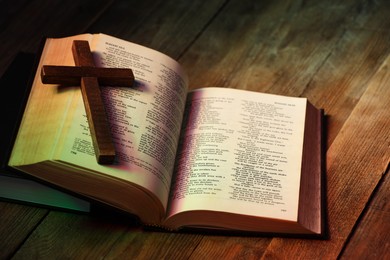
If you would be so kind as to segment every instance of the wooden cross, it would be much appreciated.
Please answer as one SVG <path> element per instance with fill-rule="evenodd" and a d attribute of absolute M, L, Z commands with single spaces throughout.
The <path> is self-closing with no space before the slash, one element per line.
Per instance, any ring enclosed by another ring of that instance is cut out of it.
<path fill-rule="evenodd" d="M 98 164 L 112 164 L 115 158 L 115 150 L 111 135 L 110 128 L 100 90 L 99 84 L 115 86 L 132 86 L 134 81 L 134 76 L 131 69 L 107 68 L 96 68 L 94 62 L 88 41 L 82 41 L 74 40 L 72 50 L 76 67 L 62 66 L 49 66 L 45 65 L 42 67 L 41 74 L 42 83 L 47 84 L 76 85 L 81 85 L 81 90 L 88 121 L 93 143 L 94 149 Z"/>

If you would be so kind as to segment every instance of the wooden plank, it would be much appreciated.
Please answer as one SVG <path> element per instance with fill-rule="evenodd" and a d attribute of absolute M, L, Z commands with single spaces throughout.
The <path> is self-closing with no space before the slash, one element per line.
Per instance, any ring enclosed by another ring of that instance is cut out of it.
<path fill-rule="evenodd" d="M 363 216 L 346 247 L 346 251 L 342 252 L 341 259 L 390 259 L 390 203 L 389 199 L 390 195 L 390 168 L 388 168 L 382 179 L 382 182 L 376 190 L 376 192 L 370 204 L 368 204 L 367 210 Z"/>
<path fill-rule="evenodd" d="M 20 250 L 15 254 L 14 259 L 54 259 L 58 256 L 64 258 L 75 259 L 73 258 L 95 259 L 97 255 L 104 256 L 110 249 L 113 243 L 129 230 L 126 229 L 133 224 L 125 222 L 122 218 L 115 221 L 111 218 L 106 219 L 102 218 L 92 218 L 86 215 L 78 215 L 70 213 L 56 212 L 52 211 L 49 214 L 23 244 Z M 78 250 L 70 250 L 75 247 Z"/>
<path fill-rule="evenodd" d="M 0 259 L 9 259 L 16 251 L 23 242 L 26 237 L 31 233 L 48 212 L 48 210 L 8 203 L 4 202 L 0 202 L 0 239 Z"/>
<path fill-rule="evenodd" d="M 277 254 L 286 257 L 293 255 L 298 258 L 305 259 L 333 259 L 337 257 L 376 186 L 380 180 L 390 161 L 389 137 L 390 133 L 390 111 L 388 107 L 388 100 L 390 100 L 390 68 L 390 55 L 386 61 L 371 80 L 367 89 L 327 152 L 328 212 L 329 233 L 330 241 L 290 240 L 274 239 L 265 253 L 265 257 L 271 257 Z"/>
<path fill-rule="evenodd" d="M 102 0 L 74 1 L 63 1 L 59 0 L 47 1 L 43 0 L 31 1 L 26 1 L 27 3 L 16 4 L 11 0 L 7 0 L 1 3 L 5 6 L 15 6 L 16 10 L 12 11 L 7 17 L 7 21 L 4 22 L 0 31 L 0 39 L 2 39 L 0 47 L 0 64 L 3 64 L 0 68 L 0 75 L 2 75 L 5 69 L 11 62 L 13 58 L 19 51 L 32 52 L 37 52 L 42 40 L 47 37 L 62 37 L 82 33 L 109 7 L 113 0 Z"/>
<path fill-rule="evenodd" d="M 82 216 L 68 213 L 50 212 L 48 216 L 31 235 L 13 257 L 13 259 L 54 259 L 59 257 L 69 259 L 99 259 L 103 258 L 114 259 L 154 259 L 161 258 L 174 259 L 176 258 L 181 259 L 188 258 L 190 251 L 182 250 L 184 245 L 191 248 L 196 247 L 202 237 L 201 235 L 164 233 L 156 232 L 145 232 L 133 225 L 136 225 L 132 218 L 126 218 L 126 215 L 116 214 L 112 212 L 100 212 L 100 214 L 111 214 L 92 217 L 87 215 Z"/>
<path fill-rule="evenodd" d="M 390 37 L 383 37 L 384 31 L 389 31 L 390 25 L 390 19 L 388 19 L 388 14 L 390 10 L 389 2 L 382 1 L 380 4 L 358 9 L 357 7 L 353 8 L 356 13 L 351 17 L 349 22 L 344 25 L 344 33 L 328 57 L 318 71 L 310 81 L 302 94 L 307 97 L 315 104 L 319 107 L 323 107 L 328 115 L 330 115 L 328 122 L 328 148 L 339 132 L 345 121 L 365 90 L 368 83 L 379 67 L 390 53 Z"/>
<path fill-rule="evenodd" d="M 269 244 L 272 240 L 272 238 L 256 237 L 250 237 L 232 236 L 228 237 L 224 236 L 205 236 L 200 243 L 191 256 L 191 258 L 196 259 L 260 259 Z"/>
<path fill-rule="evenodd" d="M 5 1 L 7 0 L 2 0 L 1 2 L 3 6 L 5 6 L 8 8 L 1 8 L 0 11 L 0 31 L 4 29 L 9 26 L 12 20 L 16 18 L 23 9 L 28 3 L 30 1 L 26 0 L 11 0 Z"/>
<path fill-rule="evenodd" d="M 140 27 L 148 26 L 149 22 L 149 18 L 152 17 L 151 13 L 160 5 L 165 1 L 161 0 L 147 0 L 141 1 L 117 0 L 104 12 L 103 16 L 88 27 L 88 31 L 92 33 L 106 33 L 112 36 L 119 37 L 123 39 L 128 40 L 133 34 L 135 30 Z"/>
<path fill-rule="evenodd" d="M 115 3 L 108 11 L 105 15 L 105 19 L 101 19 L 88 29 L 93 32 L 107 31 L 111 35 L 155 49 L 164 53 L 177 60 L 180 56 L 202 32 L 214 18 L 214 17 L 225 4 L 226 0 L 198 1 L 135 1 L 132 3 L 126 0 L 122 0 Z"/>
<path fill-rule="evenodd" d="M 331 52 L 334 45 L 344 32 L 341 26 L 333 26 L 345 23 L 345 15 L 350 12 L 352 3 L 346 3 L 334 12 L 330 5 L 326 5 L 319 3 L 306 6 L 294 1 L 259 2 L 247 1 L 230 1 L 218 18 L 198 39 L 180 61 L 189 73 L 191 88 L 214 86 L 245 89 L 264 92 L 270 92 L 275 94 L 296 95 L 302 93 L 309 81 Z M 326 29 L 326 38 L 323 34 Z"/>
<path fill-rule="evenodd" d="M 183 234 L 171 233 L 151 232 L 133 231 L 121 237 L 110 250 L 110 252 L 105 256 L 110 259 L 188 259 L 191 255 L 193 250 L 200 242 L 203 236 L 200 234 Z"/>

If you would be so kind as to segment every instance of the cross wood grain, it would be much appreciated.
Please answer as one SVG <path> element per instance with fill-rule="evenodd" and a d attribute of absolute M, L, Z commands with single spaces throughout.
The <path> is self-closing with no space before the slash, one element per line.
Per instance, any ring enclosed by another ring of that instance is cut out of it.
<path fill-rule="evenodd" d="M 100 88 L 100 84 L 105 84 L 109 86 L 121 86 L 132 87 L 134 80 L 134 76 L 131 69 L 105 68 L 96 68 L 94 62 L 88 41 L 73 41 L 72 50 L 73 55 L 76 66 L 55 66 L 43 65 L 40 73 L 42 83 L 47 84 L 67 85 L 76 86 L 80 85 L 84 105 L 87 117 L 93 145 L 98 164 L 111 164 L 114 162 L 116 153 L 110 130 L 110 127 L 103 101 Z"/>
<path fill-rule="evenodd" d="M 327 171 L 328 238 L 324 240 L 311 240 L 277 237 L 218 236 L 207 234 L 178 234 L 144 231 L 133 221 L 121 215 L 82 215 L 43 209 L 4 202 L 0 202 L 0 238 L 0 258 L 112 258 L 227 259 L 292 259 L 328 259 L 357 257 L 383 259 L 389 258 L 389 197 L 390 185 L 388 175 L 390 134 L 388 101 L 390 97 L 389 87 L 390 23 L 388 16 L 390 5 L 388 1 L 303 1 L 208 1 L 204 3 L 189 3 L 185 1 L 90 1 L 90 10 L 72 0 L 68 2 L 65 12 L 59 7 L 61 1 L 34 1 L 14 6 L 0 23 L 0 35 L 4 42 L 0 50 L 11 49 L 0 60 L 1 70 L 8 65 L 14 53 L 20 50 L 34 50 L 44 34 L 74 34 L 84 32 L 103 32 L 154 48 L 170 55 L 184 65 L 189 75 L 191 88 L 213 86 L 240 88 L 272 93 L 308 97 L 316 106 L 324 108 L 328 116 Z M 48 20 L 57 22 L 47 23 L 40 19 L 46 12 Z"/>
<path fill-rule="evenodd" d="M 89 127 L 91 134 L 92 140 L 97 162 L 101 164 L 110 164 L 114 162 L 115 156 L 115 148 L 110 131 L 110 127 L 106 113 L 100 88 L 97 77 L 91 77 L 81 77 L 81 91 L 83 99 Z M 95 65 L 89 45 L 88 41 L 73 41 L 72 50 L 76 66 L 83 66 L 94 67 Z"/>
<path fill-rule="evenodd" d="M 132 87 L 133 85 L 134 77 L 132 71 L 128 69 L 118 68 L 102 68 L 98 67 L 76 66 L 53 66 L 43 65 L 41 72 L 42 83 L 47 84 L 56 84 L 68 86 L 76 86 L 80 84 L 82 77 L 93 77 L 97 78 L 100 87 L 109 86 L 113 86 Z"/>

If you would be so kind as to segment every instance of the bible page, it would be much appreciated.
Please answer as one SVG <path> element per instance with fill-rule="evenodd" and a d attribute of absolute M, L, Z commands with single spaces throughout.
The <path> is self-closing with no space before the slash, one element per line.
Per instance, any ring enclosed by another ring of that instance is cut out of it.
<path fill-rule="evenodd" d="M 287 220 L 297 220 L 299 189 L 306 104 L 306 98 L 296 98 L 251 92 L 243 90 L 216 88 L 205 88 L 191 92 L 188 96 L 177 160 L 169 207 L 168 218 L 176 213 L 195 210 L 208 210 Z"/>
<path fill-rule="evenodd" d="M 69 135 L 59 157 L 63 161 L 83 167 L 116 178 L 137 184 L 153 192 L 166 208 L 176 152 L 187 90 L 187 77 L 178 63 L 169 57 L 157 51 L 103 34 L 97 34 L 90 43 L 94 58 L 97 67 L 116 67 L 132 69 L 135 77 L 135 82 L 133 88 L 101 86 L 101 89 L 117 155 L 116 162 L 112 165 L 101 165 L 97 164 L 93 149 L 92 142 L 81 94 L 77 93 L 76 97 L 72 101 L 75 115 L 69 131 Z"/>

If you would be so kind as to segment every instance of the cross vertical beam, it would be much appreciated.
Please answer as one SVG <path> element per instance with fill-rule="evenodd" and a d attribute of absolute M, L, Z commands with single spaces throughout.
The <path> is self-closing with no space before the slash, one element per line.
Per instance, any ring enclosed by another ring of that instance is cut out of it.
<path fill-rule="evenodd" d="M 115 158 L 115 148 L 112 139 L 110 128 L 101 94 L 100 88 L 96 77 L 81 77 L 81 90 L 92 139 L 93 145 L 97 160 L 99 164 L 112 164 Z M 94 61 L 89 46 L 88 41 L 73 41 L 72 51 L 76 66 L 82 66 L 95 67 Z"/>

